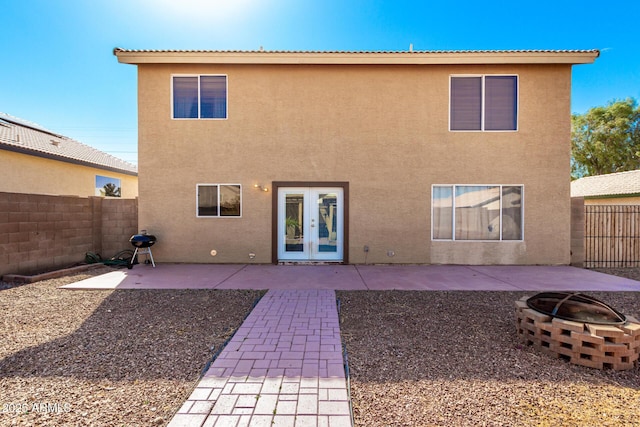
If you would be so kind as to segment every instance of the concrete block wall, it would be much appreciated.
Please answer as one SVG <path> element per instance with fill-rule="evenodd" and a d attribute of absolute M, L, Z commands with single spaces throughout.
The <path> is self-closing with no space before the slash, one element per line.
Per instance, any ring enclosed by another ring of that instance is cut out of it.
<path fill-rule="evenodd" d="M 575 197 L 571 199 L 571 265 L 582 268 L 584 264 L 585 256 L 585 221 L 584 198 L 580 197 Z"/>
<path fill-rule="evenodd" d="M 86 252 L 95 252 L 103 254 L 103 242 L 113 242 L 125 234 L 130 233 L 124 243 L 128 244 L 128 237 L 136 232 L 137 216 L 137 199 L 105 199 L 97 197 L 58 196 L 0 192 L 0 276 L 6 274 L 34 274 L 58 268 L 67 267 L 83 262 Z M 121 212 L 133 217 L 125 221 L 116 222 L 118 226 L 112 226 L 111 222 L 103 220 L 105 202 L 109 207 L 107 211 L 113 210 L 115 205 L 136 205 L 135 209 L 128 207 Z M 126 223 L 130 226 L 127 230 L 119 226 Z"/>
<path fill-rule="evenodd" d="M 131 236 L 138 233 L 138 208 L 137 199 L 102 199 L 101 223 L 102 235 L 102 252 L 99 253 L 105 258 L 109 258 L 121 251 L 127 249 L 132 250 L 133 248 L 129 241 Z"/>

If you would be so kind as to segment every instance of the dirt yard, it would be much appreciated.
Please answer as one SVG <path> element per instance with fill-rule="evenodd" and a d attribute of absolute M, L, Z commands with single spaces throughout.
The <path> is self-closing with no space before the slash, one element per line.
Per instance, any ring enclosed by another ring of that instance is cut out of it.
<path fill-rule="evenodd" d="M 338 292 L 341 302 L 341 331 L 348 350 L 354 415 L 357 426 L 640 426 L 640 368 L 616 372 L 609 370 L 602 371 L 573 365 L 560 359 L 554 359 L 518 342 L 515 327 L 514 301 L 529 293 L 491 292 Z M 640 293 L 589 293 L 626 314 L 640 317 Z M 606 272 L 640 280 L 640 269 L 620 269 Z"/>
<path fill-rule="evenodd" d="M 618 372 L 583 368 L 545 355 L 518 343 L 515 331 L 514 301 L 526 293 L 490 292 L 359 292 L 340 292 L 342 334 L 348 351 L 354 412 L 356 426 L 640 426 L 640 369 Z M 166 425 L 191 391 L 208 360 L 240 324 L 260 293 L 253 291 L 184 290 L 180 291 L 81 291 L 59 290 L 58 286 L 110 270 L 106 269 L 20 286 L 0 283 L 0 318 L 4 334 L 0 343 L 0 426 L 141 426 Z M 640 318 L 640 293 L 592 293 L 621 311 Z M 640 269 L 606 271 L 638 280 Z"/>
<path fill-rule="evenodd" d="M 14 287 L 4 283 L 5 290 L 0 290 L 0 316 L 3 334 L 0 344 L 0 426 L 139 426 L 166 425 L 191 392 L 202 370 L 218 348 L 227 340 L 249 312 L 260 293 L 253 291 L 218 291 L 214 290 L 164 291 L 91 291 L 59 290 L 58 286 L 111 270 L 102 269 L 84 274 Z"/>

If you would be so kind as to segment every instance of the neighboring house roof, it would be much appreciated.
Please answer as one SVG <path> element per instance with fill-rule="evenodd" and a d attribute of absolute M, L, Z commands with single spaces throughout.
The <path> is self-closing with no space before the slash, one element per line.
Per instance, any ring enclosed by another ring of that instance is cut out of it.
<path fill-rule="evenodd" d="M 0 112 L 0 149 L 81 165 L 137 176 L 137 167 L 130 163 L 70 138 L 58 134 L 48 130 L 34 123 Z"/>
<path fill-rule="evenodd" d="M 619 196 L 630 196 L 640 194 L 640 170 L 629 171 L 581 178 L 571 182 L 571 197 L 596 197 Z"/>
<path fill-rule="evenodd" d="M 418 65 L 423 64 L 520 64 L 541 63 L 574 64 L 593 63 L 600 53 L 598 50 L 524 50 L 432 51 L 357 51 L 267 51 L 262 49 L 250 51 L 228 50 L 136 50 L 115 48 L 113 52 L 119 62 L 132 64 L 155 63 L 227 63 L 250 64 L 410 64 Z"/>

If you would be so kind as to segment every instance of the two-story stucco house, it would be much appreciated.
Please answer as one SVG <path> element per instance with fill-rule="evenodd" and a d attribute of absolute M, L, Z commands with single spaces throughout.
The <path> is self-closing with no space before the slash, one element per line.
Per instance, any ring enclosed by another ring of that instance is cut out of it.
<path fill-rule="evenodd" d="M 139 226 L 158 237 L 153 256 L 159 261 L 208 263 L 285 262 L 507 264 L 568 264 L 570 260 L 570 107 L 572 65 L 593 63 L 599 51 L 324 52 L 115 50 L 117 61 L 138 66 L 139 144 Z"/>

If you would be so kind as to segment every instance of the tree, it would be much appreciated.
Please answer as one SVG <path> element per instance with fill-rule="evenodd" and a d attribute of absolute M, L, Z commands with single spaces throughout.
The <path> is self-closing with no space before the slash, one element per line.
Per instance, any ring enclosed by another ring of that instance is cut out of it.
<path fill-rule="evenodd" d="M 103 186 L 103 190 L 104 196 L 113 197 L 121 197 L 121 188 L 112 183 L 108 183 Z"/>
<path fill-rule="evenodd" d="M 572 157 L 571 161 L 572 177 L 577 178 L 584 176 L 597 175 L 640 169 L 640 109 L 633 97 L 625 100 L 611 102 L 606 106 L 594 107 L 584 114 L 572 114 Z"/>

